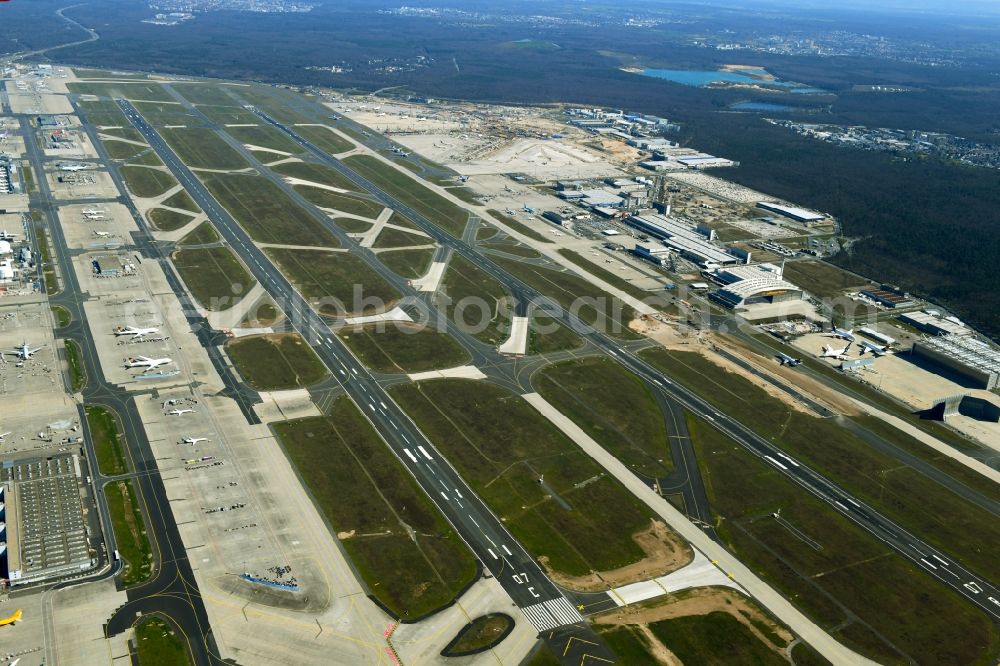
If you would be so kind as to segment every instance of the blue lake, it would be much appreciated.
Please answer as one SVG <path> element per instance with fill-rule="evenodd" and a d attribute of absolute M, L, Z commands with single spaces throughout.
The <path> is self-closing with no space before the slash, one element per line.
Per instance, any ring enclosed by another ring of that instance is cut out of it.
<path fill-rule="evenodd" d="M 733 104 L 729 108 L 735 110 L 758 111 L 772 111 L 776 112 L 793 110 L 793 107 L 787 105 L 764 102 L 742 102 Z"/>
<path fill-rule="evenodd" d="M 694 87 L 704 87 L 714 83 L 720 83 L 727 82 L 745 84 L 760 85 L 766 87 L 783 89 L 789 92 L 803 94 L 818 94 L 826 91 L 796 83 L 777 80 L 763 80 L 739 71 L 680 70 L 648 68 L 637 72 L 644 76 L 663 79 Z"/>

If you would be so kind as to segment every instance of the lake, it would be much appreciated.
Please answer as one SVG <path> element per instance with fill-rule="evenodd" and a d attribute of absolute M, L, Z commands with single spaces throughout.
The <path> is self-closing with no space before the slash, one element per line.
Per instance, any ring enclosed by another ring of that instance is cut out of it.
<path fill-rule="evenodd" d="M 827 92 L 820 89 L 806 86 L 802 84 L 772 79 L 762 79 L 741 71 L 687 70 L 663 69 L 648 68 L 636 72 L 644 76 L 663 79 L 693 87 L 702 87 L 720 83 L 730 83 L 754 85 L 770 88 L 777 88 L 789 92 L 801 94 L 818 94 Z M 754 68 L 752 72 L 763 73 L 764 69 Z"/>
<path fill-rule="evenodd" d="M 741 102 L 730 105 L 730 109 L 736 110 L 755 111 L 770 111 L 777 112 L 793 110 L 795 108 L 790 106 L 781 104 L 765 102 Z"/>

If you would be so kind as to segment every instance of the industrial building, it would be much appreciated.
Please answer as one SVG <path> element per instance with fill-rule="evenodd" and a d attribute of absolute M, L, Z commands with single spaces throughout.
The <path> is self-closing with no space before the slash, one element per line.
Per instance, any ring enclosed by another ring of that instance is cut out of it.
<path fill-rule="evenodd" d="M 691 226 L 683 224 L 660 214 L 649 213 L 641 215 L 632 215 L 624 220 L 627 224 L 662 241 L 664 246 L 679 253 L 683 257 L 695 262 L 703 268 L 715 268 L 739 263 L 739 259 L 713 243 Z M 648 246 L 636 246 L 635 254 L 646 259 L 650 259 L 657 254 L 662 254 L 666 251 Z"/>
<path fill-rule="evenodd" d="M 959 320 L 952 317 L 942 317 L 939 313 L 929 310 L 918 312 L 901 314 L 898 318 L 902 322 L 914 327 L 922 332 L 937 336 L 949 335 L 954 336 L 967 336 L 973 332 Z"/>
<path fill-rule="evenodd" d="M 768 211 L 777 213 L 800 222 L 807 223 L 823 220 L 826 217 L 820 213 L 806 209 L 786 205 L 775 202 L 757 201 L 757 207 Z"/>
<path fill-rule="evenodd" d="M 0 194 L 14 194 L 19 193 L 21 189 L 17 171 L 17 166 L 13 159 L 8 155 L 4 154 L 0 156 Z"/>
<path fill-rule="evenodd" d="M 927 359 L 948 369 L 966 379 L 978 388 L 992 390 L 1000 386 L 1000 351 L 986 343 L 969 336 L 941 336 L 915 342 L 912 353 L 919 358 Z"/>
<path fill-rule="evenodd" d="M 885 346 L 891 346 L 897 343 L 896 339 L 881 333 L 874 329 L 869 327 L 861 327 L 857 332 Z"/>
<path fill-rule="evenodd" d="M 887 308 L 892 309 L 916 305 L 916 301 L 907 294 L 892 290 L 883 287 L 879 289 L 866 289 L 861 291 L 860 294 L 874 301 Z"/>
<path fill-rule="evenodd" d="M 97 565 L 91 550 L 81 500 L 81 471 L 77 454 L 59 453 L 55 455 L 3 462 L 0 472 L 0 524 L 4 525 L 6 547 L 0 546 L 0 573 L 9 580 L 11 586 L 23 585 L 84 571 Z"/>
<path fill-rule="evenodd" d="M 736 310 L 745 309 L 754 304 L 767 303 L 776 303 L 803 300 L 803 291 L 799 287 L 783 279 L 781 268 L 769 263 L 748 266 L 737 266 L 717 269 L 711 273 L 711 278 L 724 286 L 710 295 L 710 299 L 728 308 Z"/>

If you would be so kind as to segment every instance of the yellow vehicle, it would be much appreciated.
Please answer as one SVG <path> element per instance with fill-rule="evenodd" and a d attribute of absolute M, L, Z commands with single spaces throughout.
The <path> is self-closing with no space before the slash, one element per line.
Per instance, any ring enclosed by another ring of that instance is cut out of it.
<path fill-rule="evenodd" d="M 4 619 L 0 619 L 0 626 L 10 625 L 14 625 L 14 623 L 20 621 L 22 618 L 22 609 L 17 609 L 14 614 Z"/>

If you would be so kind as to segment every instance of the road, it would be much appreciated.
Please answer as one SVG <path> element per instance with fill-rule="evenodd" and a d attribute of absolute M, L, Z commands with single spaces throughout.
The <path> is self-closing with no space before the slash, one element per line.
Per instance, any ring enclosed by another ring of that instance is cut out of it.
<path fill-rule="evenodd" d="M 556 319 L 573 330 L 638 376 L 650 382 L 666 395 L 696 415 L 706 419 L 749 451 L 767 461 L 784 474 L 922 569 L 952 589 L 996 620 L 1000 620 L 1000 588 L 956 562 L 871 507 L 861 502 L 817 472 L 790 458 L 775 444 L 757 434 L 733 418 L 721 412 L 690 390 L 666 377 L 650 364 L 637 356 L 619 342 L 592 328 L 577 317 L 508 273 L 469 244 L 448 234 L 417 211 L 407 206 L 308 142 L 291 129 L 257 110 L 257 114 L 270 124 L 281 130 L 315 156 L 388 206 L 408 217 L 437 242 L 448 246 L 513 292 L 523 294 Z"/>
<path fill-rule="evenodd" d="M 237 253 L 286 316 L 292 327 L 300 333 L 382 436 L 391 449 L 532 624 L 541 634 L 576 624 L 579 632 L 595 642 L 591 656 L 610 653 L 586 625 L 576 608 L 551 581 L 532 558 L 388 394 L 379 382 L 331 331 L 327 323 L 294 288 L 264 253 L 177 156 L 159 134 L 128 101 L 118 100 L 119 106 L 182 185 L 207 214 L 221 235 Z"/>
<path fill-rule="evenodd" d="M 198 666 L 221 663 L 205 609 L 189 562 L 133 396 L 119 387 L 106 381 L 84 310 L 84 300 L 44 170 L 45 160 L 27 116 L 20 117 L 28 157 L 35 168 L 38 193 L 33 196 L 32 207 L 44 215 L 54 251 L 54 260 L 59 264 L 63 289 L 49 301 L 70 311 L 73 322 L 59 333 L 74 339 L 81 347 L 87 383 L 82 392 L 85 404 L 107 406 L 120 416 L 132 469 L 129 475 L 137 492 L 157 566 L 153 579 L 142 585 L 126 590 L 128 601 L 105 625 L 106 635 L 111 636 L 127 630 L 136 621 L 136 613 L 160 613 L 169 619 L 190 641 L 194 663 Z M 95 493 L 102 524 L 108 527 L 111 523 L 103 493 Z M 95 487 L 99 488 L 109 481 L 93 463 L 91 469 Z M 105 535 L 109 552 L 115 548 L 113 531 Z M 87 438 L 88 460 L 95 462 L 92 441 Z"/>

